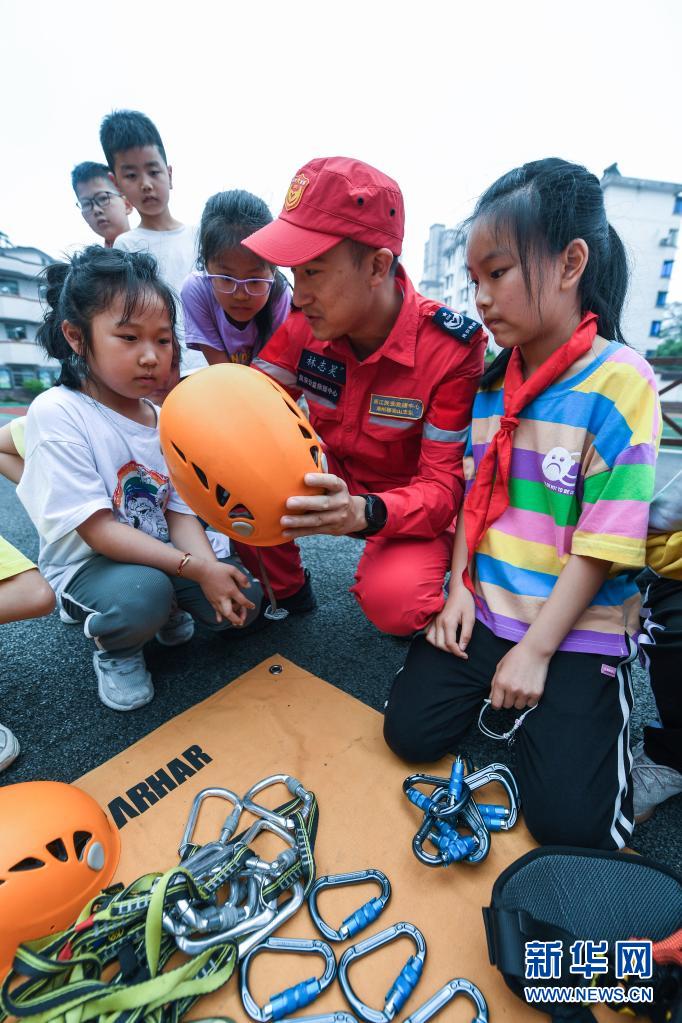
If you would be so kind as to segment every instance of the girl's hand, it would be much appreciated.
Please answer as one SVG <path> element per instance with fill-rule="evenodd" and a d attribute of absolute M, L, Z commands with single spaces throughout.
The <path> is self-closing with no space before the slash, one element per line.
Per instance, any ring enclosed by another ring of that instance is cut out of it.
<path fill-rule="evenodd" d="M 464 659 L 469 659 L 465 651 L 470 639 L 475 619 L 475 606 L 473 596 L 464 585 L 458 584 L 451 591 L 442 610 L 430 623 L 426 632 L 426 640 L 436 647 Z M 457 629 L 459 629 L 459 642 L 457 638 Z"/>
<path fill-rule="evenodd" d="M 498 663 L 492 683 L 490 696 L 492 708 L 513 708 L 520 710 L 538 703 L 544 690 L 551 655 L 539 654 L 522 640 L 509 651 Z"/>
<path fill-rule="evenodd" d="M 240 592 L 249 587 L 250 583 L 247 577 L 233 566 L 224 564 L 216 560 L 212 562 L 208 560 L 202 563 L 196 578 L 206 598 L 216 612 L 216 620 L 220 622 L 227 618 L 235 627 L 242 627 L 246 619 L 247 610 L 253 610 L 256 605 Z"/>

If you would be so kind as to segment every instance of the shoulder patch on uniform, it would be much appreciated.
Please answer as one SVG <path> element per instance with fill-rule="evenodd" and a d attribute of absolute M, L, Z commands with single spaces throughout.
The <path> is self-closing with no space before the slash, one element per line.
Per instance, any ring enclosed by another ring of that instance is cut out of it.
<path fill-rule="evenodd" d="M 444 306 L 437 310 L 433 316 L 433 320 L 439 327 L 462 343 L 468 343 L 471 338 L 481 327 L 480 323 L 448 308 Z"/>

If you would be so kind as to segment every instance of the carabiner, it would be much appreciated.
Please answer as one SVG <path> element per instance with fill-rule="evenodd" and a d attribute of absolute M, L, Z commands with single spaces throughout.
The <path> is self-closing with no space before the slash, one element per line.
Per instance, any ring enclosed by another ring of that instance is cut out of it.
<path fill-rule="evenodd" d="M 442 1010 L 444 1006 L 460 994 L 469 997 L 474 1003 L 478 1013 L 471 1023 L 488 1023 L 488 1010 L 486 1001 L 478 987 L 464 978 L 459 978 L 446 984 L 418 1009 L 404 1020 L 403 1023 L 425 1023 Z"/>
<path fill-rule="evenodd" d="M 508 830 L 513 827 L 516 822 L 521 803 L 517 782 L 512 772 L 506 765 L 499 763 L 494 763 L 484 768 L 474 772 L 466 777 L 466 782 L 472 792 L 488 784 L 496 781 L 504 788 L 509 801 L 508 814 L 503 824 L 498 825 L 500 830 Z"/>
<path fill-rule="evenodd" d="M 258 818 L 244 833 L 239 841 L 241 845 L 250 846 L 254 838 L 263 831 L 268 831 L 278 836 L 289 848 L 281 853 L 271 862 L 266 861 L 255 855 L 246 859 L 244 865 L 245 869 L 252 872 L 277 877 L 296 863 L 299 855 L 297 849 L 295 839 L 290 832 L 278 823 L 272 821 L 268 818 Z"/>
<path fill-rule="evenodd" d="M 390 1023 L 403 1006 L 418 983 L 422 973 L 426 954 L 426 943 L 423 935 L 413 924 L 401 922 L 363 940 L 345 951 L 339 963 L 338 970 L 339 983 L 354 1013 L 366 1023 Z M 410 957 L 386 995 L 383 1010 L 376 1010 L 362 1002 L 352 989 L 347 974 L 350 963 L 401 937 L 407 936 L 413 939 L 418 953 Z"/>
<path fill-rule="evenodd" d="M 281 1020 L 290 1014 L 312 1003 L 332 982 L 336 974 L 336 961 L 331 947 L 320 939 L 270 938 L 251 949 L 241 962 L 241 995 L 245 1011 L 258 1023 Z M 316 954 L 322 956 L 325 962 L 325 969 L 321 978 L 312 977 L 272 996 L 263 1008 L 259 1007 L 251 995 L 248 985 L 248 973 L 250 964 L 254 956 L 264 951 L 283 952 L 296 952 L 302 954 Z"/>
<path fill-rule="evenodd" d="M 390 881 L 383 872 L 377 869 L 372 868 L 364 870 L 319 877 L 311 888 L 308 898 L 309 911 L 313 921 L 320 932 L 328 940 L 336 942 L 344 941 L 358 933 L 375 921 L 388 903 L 391 893 Z M 343 921 L 337 930 L 332 929 L 323 919 L 317 907 L 317 898 L 320 891 L 330 888 L 347 886 L 373 880 L 381 886 L 381 895 L 365 903 Z"/>
<path fill-rule="evenodd" d="M 254 802 L 254 796 L 266 788 L 279 783 L 285 784 L 291 795 L 300 799 L 303 803 L 302 814 L 304 818 L 308 816 L 314 797 L 299 781 L 290 775 L 282 774 L 274 774 L 263 779 L 251 787 L 243 798 L 243 807 L 255 816 L 266 820 L 288 830 L 293 830 L 294 822 L 291 818 L 285 817 Z"/>
<path fill-rule="evenodd" d="M 291 895 L 284 904 L 277 905 L 275 918 L 264 925 L 258 930 L 250 934 L 238 944 L 238 960 L 243 959 L 254 947 L 258 945 L 271 935 L 274 931 L 294 915 L 304 901 L 304 887 L 301 881 L 296 881 L 291 888 Z"/>
<path fill-rule="evenodd" d="M 202 803 L 209 797 L 217 797 L 231 802 L 235 808 L 228 816 L 223 824 L 218 841 L 222 844 L 226 844 L 235 832 L 242 810 L 242 801 L 237 794 L 225 788 L 211 787 L 202 790 L 197 794 L 193 801 L 188 819 L 178 852 L 181 863 L 191 844 L 191 839 Z"/>

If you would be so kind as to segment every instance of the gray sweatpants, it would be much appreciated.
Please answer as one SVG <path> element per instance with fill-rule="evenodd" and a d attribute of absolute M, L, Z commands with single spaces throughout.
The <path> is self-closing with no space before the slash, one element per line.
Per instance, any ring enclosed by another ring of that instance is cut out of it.
<path fill-rule="evenodd" d="M 71 617 L 84 623 L 85 634 L 95 640 L 99 649 L 114 652 L 119 656 L 129 656 L 138 652 L 166 624 L 175 604 L 213 632 L 235 628 L 229 621 L 217 622 L 215 612 L 197 583 L 182 577 L 172 577 L 157 569 L 146 566 L 116 562 L 97 554 L 70 579 L 61 596 L 62 607 Z M 238 568 L 251 580 L 250 587 L 242 592 L 255 604 L 255 609 L 248 612 L 245 625 L 250 624 L 258 614 L 262 598 L 262 587 L 243 566 L 237 557 L 233 556 L 220 561 Z"/>

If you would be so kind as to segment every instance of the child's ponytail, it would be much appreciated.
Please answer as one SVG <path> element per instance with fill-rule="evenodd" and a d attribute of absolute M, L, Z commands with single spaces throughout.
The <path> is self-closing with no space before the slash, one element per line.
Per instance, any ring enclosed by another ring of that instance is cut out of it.
<path fill-rule="evenodd" d="M 36 338 L 46 353 L 61 363 L 61 373 L 57 383 L 78 390 L 88 373 L 87 357 L 91 347 L 91 325 L 93 317 L 107 309 L 118 296 L 124 297 L 123 321 L 129 320 L 137 306 L 146 300 L 150 292 L 157 295 L 167 308 L 172 330 L 174 363 L 179 363 L 179 346 L 175 335 L 176 307 L 173 293 L 159 277 L 156 262 L 150 254 L 132 253 L 92 245 L 72 257 L 69 262 L 55 262 L 44 270 L 47 309 Z M 65 338 L 61 326 L 66 320 L 80 331 L 81 338 L 81 352 L 75 352 Z"/>
<path fill-rule="evenodd" d="M 55 262 L 46 268 L 43 274 L 46 286 L 45 301 L 48 307 L 44 315 L 43 322 L 37 332 L 36 339 L 47 355 L 59 361 L 61 365 L 61 372 L 56 384 L 79 388 L 82 376 L 77 369 L 77 358 L 65 338 L 61 326 L 64 319 L 62 298 L 66 281 L 72 267 L 66 262 Z"/>
<path fill-rule="evenodd" d="M 574 239 L 581 238 L 588 244 L 589 258 L 578 288 L 582 314 L 592 310 L 598 317 L 598 331 L 603 337 L 623 342 L 621 319 L 628 283 L 628 264 L 622 241 L 606 218 L 603 193 L 598 179 L 584 167 L 555 157 L 526 164 L 509 172 L 493 184 L 480 198 L 466 227 L 484 217 L 496 232 L 509 238 L 517 250 L 528 296 L 531 301 L 538 301 L 543 282 L 541 271 L 543 257 L 559 255 Z M 484 375 L 483 384 L 487 387 L 502 374 L 508 357 L 495 362 Z"/>

